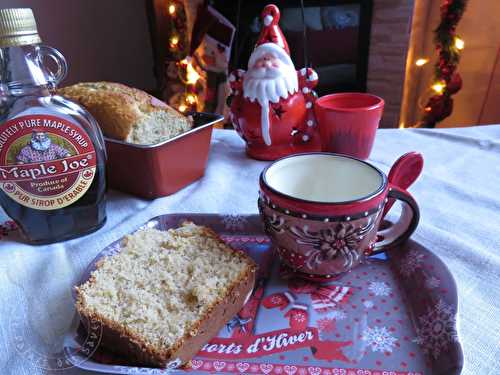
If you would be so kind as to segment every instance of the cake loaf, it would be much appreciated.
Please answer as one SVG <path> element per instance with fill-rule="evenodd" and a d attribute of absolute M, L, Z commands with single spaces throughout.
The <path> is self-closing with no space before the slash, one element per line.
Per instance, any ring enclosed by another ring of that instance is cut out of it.
<path fill-rule="evenodd" d="M 211 229 L 186 222 L 178 228 L 162 231 L 152 228 L 141 230 L 124 238 L 121 253 L 102 259 L 87 282 L 76 288 L 77 299 L 76 307 L 83 321 L 97 321 L 103 325 L 102 345 L 107 349 L 128 358 L 133 362 L 148 366 L 167 367 L 171 368 L 184 365 L 232 318 L 238 313 L 254 286 L 256 266 L 250 257 L 227 246 Z"/>
<path fill-rule="evenodd" d="M 109 82 L 85 82 L 58 89 L 58 93 L 66 98 L 79 103 L 87 109 L 97 121 L 104 135 L 110 138 L 137 144 L 153 144 L 170 139 L 191 129 L 193 125 L 192 119 L 183 115 L 159 100 L 143 91 L 122 84 Z"/>

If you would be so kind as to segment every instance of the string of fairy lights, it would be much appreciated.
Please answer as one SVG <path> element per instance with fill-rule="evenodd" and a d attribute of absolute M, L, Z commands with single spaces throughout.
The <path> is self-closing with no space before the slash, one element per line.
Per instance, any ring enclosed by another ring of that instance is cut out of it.
<path fill-rule="evenodd" d="M 423 108 L 422 117 L 414 127 L 420 127 L 433 128 L 438 123 L 450 115 L 453 109 L 453 102 L 452 95 L 456 94 L 462 87 L 462 79 L 457 69 L 461 54 L 465 46 L 464 40 L 457 35 L 456 28 L 465 10 L 467 0 L 445 0 L 441 3 L 440 10 L 440 23 L 434 31 L 434 41 L 438 55 L 438 59 L 435 65 L 433 81 L 430 87 L 432 94 L 427 100 Z M 427 57 L 420 57 L 415 62 L 416 67 L 423 67 L 431 60 Z"/>
<path fill-rule="evenodd" d="M 201 77 L 194 67 L 193 64 L 192 57 L 185 53 L 186 46 L 181 45 L 180 35 L 178 33 L 175 25 L 180 12 L 181 10 L 185 18 L 184 6 L 177 2 L 172 1 L 166 6 L 171 20 L 171 28 L 174 30 L 169 40 L 169 46 L 171 54 L 175 56 L 185 55 L 185 57 L 179 59 L 176 63 L 179 77 L 185 88 L 184 92 L 180 97 L 177 104 L 177 109 L 181 112 L 197 111 L 199 100 L 196 90 L 196 86 Z"/>
<path fill-rule="evenodd" d="M 435 65 L 434 79 L 430 87 L 432 94 L 423 107 L 423 114 L 421 119 L 414 127 L 435 127 L 436 123 L 451 115 L 454 100 L 450 97 L 457 93 L 462 88 L 462 79 L 456 70 L 458 65 L 461 53 L 465 46 L 465 41 L 456 34 L 456 27 L 464 12 L 467 0 L 443 0 L 440 8 L 441 16 L 440 23 L 434 31 L 435 35 L 434 39 L 439 57 Z M 188 53 L 187 43 L 181 40 L 181 36 L 177 29 L 176 25 L 183 21 L 185 28 L 185 10 L 181 0 L 170 0 L 166 7 L 171 20 L 171 27 L 173 31 L 168 43 L 171 55 L 178 58 L 176 65 L 179 77 L 185 88 L 176 104 L 179 111 L 184 112 L 197 110 L 199 99 L 196 88 L 201 77 L 193 65 L 193 59 Z M 425 67 L 430 61 L 430 57 L 420 57 L 414 61 L 417 67 Z M 185 39 L 187 33 L 183 33 Z"/>
<path fill-rule="evenodd" d="M 445 83 L 441 80 L 433 83 L 430 87 L 435 93 L 441 94 L 443 91 L 445 87 Z M 463 50 L 465 46 L 465 42 L 460 37 L 456 36 L 454 39 L 454 47 L 459 51 Z M 424 58 L 419 58 L 415 61 L 415 65 L 419 67 L 421 67 L 429 63 L 430 59 L 426 57 Z"/>

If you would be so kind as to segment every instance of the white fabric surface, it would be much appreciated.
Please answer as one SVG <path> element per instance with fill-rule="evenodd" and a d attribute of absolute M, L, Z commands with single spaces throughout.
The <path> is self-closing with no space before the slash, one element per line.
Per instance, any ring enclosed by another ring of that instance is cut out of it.
<path fill-rule="evenodd" d="M 464 375 L 481 374 L 500 374 L 500 126 L 485 126 L 476 128 L 440 130 L 379 130 L 371 160 L 385 172 L 402 153 L 414 150 L 422 152 L 425 159 L 424 173 L 410 189 L 421 208 L 421 222 L 413 238 L 438 255 L 448 266 L 458 284 L 459 302 L 459 332 L 465 355 Z M 40 353 L 54 352 L 60 349 L 62 337 L 70 324 L 74 311 L 70 291 L 86 266 L 104 246 L 131 231 L 149 219 L 160 214 L 184 212 L 223 213 L 257 213 L 258 175 L 266 163 L 247 158 L 244 153 L 244 144 L 233 131 L 216 130 L 212 139 L 212 147 L 205 177 L 174 195 L 152 201 L 141 200 L 115 191 L 110 192 L 108 198 L 108 220 L 104 228 L 86 237 L 48 246 L 36 247 L 20 244 L 15 233 L 0 240 L 0 375 L 42 374 L 47 372 L 32 367 L 14 346 L 19 341 Z M 77 369 L 70 369 L 63 374 L 90 374 Z M 8 219 L 0 210 L 0 222 Z M 24 324 L 11 324 L 15 318 Z"/>

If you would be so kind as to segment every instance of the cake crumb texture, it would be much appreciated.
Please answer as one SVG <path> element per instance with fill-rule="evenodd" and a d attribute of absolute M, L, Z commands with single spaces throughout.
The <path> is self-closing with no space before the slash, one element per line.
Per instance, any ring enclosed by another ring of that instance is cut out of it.
<path fill-rule="evenodd" d="M 120 327 L 134 338 L 139 338 L 148 347 L 153 347 L 156 352 L 167 352 L 176 346 L 183 337 L 196 335 L 198 324 L 216 303 L 224 298 L 231 288 L 250 272 L 255 272 L 255 265 L 249 257 L 233 250 L 224 243 L 208 228 L 185 222 L 179 228 L 162 231 L 151 228 L 141 230 L 124 238 L 121 252 L 103 260 L 87 282 L 77 288 L 77 309 L 83 315 L 97 317 L 115 327 Z"/>

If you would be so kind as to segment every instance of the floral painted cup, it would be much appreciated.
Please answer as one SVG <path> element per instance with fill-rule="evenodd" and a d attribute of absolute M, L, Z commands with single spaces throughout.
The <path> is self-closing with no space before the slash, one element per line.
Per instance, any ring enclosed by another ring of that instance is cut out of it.
<path fill-rule="evenodd" d="M 420 174 L 423 164 L 422 155 L 410 152 L 396 162 L 388 177 L 379 169 L 365 161 L 344 155 L 329 153 L 307 153 L 293 155 L 277 160 L 264 169 L 260 176 L 260 193 L 258 201 L 259 210 L 267 232 L 283 263 L 301 276 L 310 280 L 324 281 L 348 271 L 362 262 L 366 256 L 382 252 L 405 241 L 416 229 L 419 219 L 418 205 L 406 189 Z M 402 212 L 398 221 L 386 229 L 380 230 L 381 221 L 395 199 L 402 201 Z"/>

